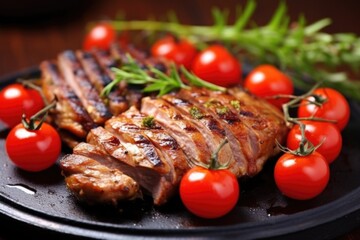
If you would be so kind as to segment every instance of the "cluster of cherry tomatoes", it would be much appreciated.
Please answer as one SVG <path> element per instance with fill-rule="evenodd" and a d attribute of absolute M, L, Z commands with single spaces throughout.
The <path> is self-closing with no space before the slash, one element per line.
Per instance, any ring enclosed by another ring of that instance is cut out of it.
<path fill-rule="evenodd" d="M 58 158 L 61 150 L 61 140 L 57 132 L 52 126 L 45 122 L 42 123 L 39 129 L 35 129 L 31 126 L 27 126 L 22 123 L 22 117 L 24 113 L 28 119 L 40 111 L 44 108 L 44 103 L 42 98 L 38 91 L 33 89 L 24 87 L 21 83 L 15 83 L 7 86 L 0 91 L 0 121 L 11 129 L 7 136 L 5 146 L 10 160 L 18 167 L 23 170 L 35 172 L 45 170 L 54 164 Z M 36 127 L 40 122 L 35 122 Z"/>

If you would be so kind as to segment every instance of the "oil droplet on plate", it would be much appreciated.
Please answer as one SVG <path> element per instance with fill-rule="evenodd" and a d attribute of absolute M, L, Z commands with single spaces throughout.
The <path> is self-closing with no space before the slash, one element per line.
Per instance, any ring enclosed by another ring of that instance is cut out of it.
<path fill-rule="evenodd" d="M 24 192 L 28 194 L 33 195 L 37 193 L 36 189 L 30 187 L 24 184 L 7 184 L 6 186 L 10 188 L 15 188 Z"/>

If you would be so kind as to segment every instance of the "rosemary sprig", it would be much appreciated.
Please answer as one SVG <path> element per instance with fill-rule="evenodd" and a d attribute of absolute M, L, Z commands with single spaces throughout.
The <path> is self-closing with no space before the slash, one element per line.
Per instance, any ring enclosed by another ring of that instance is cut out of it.
<path fill-rule="evenodd" d="M 185 84 L 181 79 L 180 75 L 178 70 L 174 64 L 170 64 L 169 73 L 168 75 L 165 73 L 151 66 L 147 66 L 148 69 L 144 69 L 136 63 L 136 61 L 128 55 L 128 61 L 120 68 L 112 68 L 112 70 L 115 74 L 115 79 L 104 88 L 100 96 L 107 96 L 112 90 L 117 85 L 122 81 L 135 85 L 144 85 L 143 92 L 158 92 L 158 96 L 161 96 L 170 92 L 181 88 L 188 89 L 191 87 Z M 180 71 L 185 77 L 192 86 L 203 87 L 213 90 L 220 91 L 225 91 L 226 89 L 222 87 L 212 84 L 201 79 L 191 73 L 183 67 L 181 67 Z"/>
<path fill-rule="evenodd" d="M 291 24 L 287 12 L 285 1 L 281 2 L 271 19 L 266 25 L 248 28 L 251 17 L 256 8 L 256 0 L 249 0 L 244 9 L 238 16 L 233 24 L 227 22 L 228 11 L 224 10 L 214 9 L 214 25 L 209 26 L 187 25 L 176 22 L 155 21 L 151 20 L 139 21 L 111 21 L 116 30 L 143 30 L 151 32 L 168 32 L 179 37 L 185 37 L 202 48 L 205 43 L 222 42 L 232 46 L 233 50 L 240 49 L 247 51 L 246 57 L 252 60 L 256 59 L 255 64 L 264 62 L 276 65 L 291 75 L 295 86 L 308 91 L 314 83 L 322 81 L 324 86 L 335 88 L 347 96 L 360 101 L 360 80 L 351 80 L 346 72 L 337 72 L 336 67 L 347 67 L 355 72 L 360 66 L 360 38 L 354 34 L 346 33 L 330 34 L 320 31 L 332 23 L 330 19 L 323 19 L 308 25 L 304 17 L 300 16 L 296 24 Z"/>

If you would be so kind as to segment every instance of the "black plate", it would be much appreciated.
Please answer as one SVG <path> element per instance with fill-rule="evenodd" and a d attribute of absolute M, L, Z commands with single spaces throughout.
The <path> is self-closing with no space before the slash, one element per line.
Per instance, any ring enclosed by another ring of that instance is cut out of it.
<path fill-rule="evenodd" d="M 91 207 L 80 204 L 75 199 L 66 189 L 58 164 L 41 173 L 29 173 L 18 169 L 10 163 L 4 149 L 4 139 L 7 133 L 6 129 L 1 130 L 0 147 L 0 201 L 0 222 L 14 223 L 27 229 L 32 229 L 29 234 L 36 232 L 49 234 L 60 238 L 77 236 L 102 239 L 137 238 L 168 238 L 239 237 L 243 239 L 265 238 L 288 239 L 304 239 L 308 237 L 320 239 L 330 239 L 345 233 L 360 225 L 360 124 L 356 121 L 360 119 L 360 105 L 352 103 L 352 115 L 350 123 L 343 133 L 343 149 L 341 155 L 331 166 L 331 177 L 329 185 L 321 195 L 314 199 L 307 201 L 298 201 L 287 199 L 281 195 L 274 184 L 273 175 L 273 168 L 275 159 L 270 159 L 261 173 L 252 179 L 241 180 L 241 197 L 235 209 L 226 216 L 215 220 L 207 220 L 198 218 L 187 212 L 177 196 L 164 207 L 154 207 L 151 203 L 151 199 L 126 203 L 118 209 L 102 207 Z M 5 77 L 0 81 L 1 85 L 9 84 L 19 77 L 28 78 L 39 75 L 39 71 L 35 68 Z M 63 153 L 68 152 L 65 148 Z"/>

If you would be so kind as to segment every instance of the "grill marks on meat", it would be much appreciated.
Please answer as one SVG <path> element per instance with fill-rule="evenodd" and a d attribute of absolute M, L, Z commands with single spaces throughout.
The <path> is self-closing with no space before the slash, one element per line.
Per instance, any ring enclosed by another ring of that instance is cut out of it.
<path fill-rule="evenodd" d="M 41 66 L 44 93 L 49 101 L 56 97 L 58 101 L 56 107 L 51 114 L 51 119 L 60 128 L 63 139 L 80 138 L 87 142 L 72 143 L 73 153 L 63 158 L 60 163 L 68 187 L 80 200 L 92 203 L 104 203 L 115 204 L 119 201 L 141 197 L 142 192 L 150 194 L 153 198 L 154 204 L 159 205 L 164 204 L 174 194 L 184 173 L 197 162 L 207 165 L 213 153 L 226 138 L 230 141 L 220 151 L 218 155 L 219 161 L 223 164 L 229 163 L 229 169 L 239 177 L 246 175 L 253 176 L 259 172 L 268 158 L 277 153 L 276 142 L 283 142 L 287 131 L 282 114 L 274 107 L 250 95 L 239 88 L 229 89 L 227 93 L 216 92 L 200 88 L 185 89 L 158 98 L 144 97 L 139 88 L 133 88 L 122 83 L 110 93 L 105 100 L 100 97 L 100 93 L 109 82 L 115 77 L 111 67 L 118 67 L 128 61 L 127 53 L 131 55 L 137 64 L 146 69 L 149 64 L 165 72 L 168 66 L 158 59 L 150 58 L 144 53 L 130 47 L 123 49 L 114 46 L 108 51 L 94 51 L 87 53 L 80 51 L 65 51 L 58 56 L 57 61 L 44 61 Z M 153 117 L 155 121 L 152 126 L 143 126 L 146 117 Z"/>
<path fill-rule="evenodd" d="M 190 121 L 204 137 L 207 144 L 211 153 L 214 153 L 225 139 L 226 135 L 225 129 L 222 127 L 220 122 L 207 112 L 203 111 L 193 104 L 187 100 L 181 97 L 176 93 L 163 96 L 163 99 L 170 103 L 179 110 L 186 121 Z M 234 163 L 234 157 L 231 150 L 229 144 L 225 144 L 218 154 L 218 159 L 221 164 Z"/>
<path fill-rule="evenodd" d="M 86 73 L 94 86 L 97 90 L 98 93 L 101 93 L 105 86 L 111 82 L 114 77 L 112 79 L 110 76 L 98 63 L 95 58 L 92 54 L 81 51 L 77 51 L 76 53 Z M 114 88 L 112 92 L 109 95 L 107 99 L 107 104 L 112 115 L 117 115 L 122 112 L 126 111 L 129 107 L 126 99 L 123 95 L 123 91 L 118 88 Z M 102 58 L 104 58 L 104 54 L 102 54 Z M 101 61 L 101 56 L 99 56 L 99 57 Z"/>
<path fill-rule="evenodd" d="M 178 95 L 182 96 L 195 104 L 205 112 L 207 111 L 211 112 L 213 116 L 217 118 L 221 121 L 226 133 L 232 152 L 237 163 L 236 169 L 232 164 L 231 169 L 236 175 L 246 175 L 253 176 L 261 170 L 265 160 L 277 153 L 276 144 L 276 140 L 281 143 L 284 139 L 287 130 L 281 113 L 271 105 L 252 97 L 247 98 L 243 101 L 244 97 L 235 97 L 234 95 L 211 91 L 204 89 L 192 89 L 191 91 L 187 90 L 180 91 Z M 247 95 L 242 89 L 237 89 L 238 95 L 243 93 Z M 262 111 L 266 112 L 269 116 L 262 116 Z M 253 108 L 254 104 L 258 107 Z"/>
<path fill-rule="evenodd" d="M 211 155 L 226 137 L 229 141 L 219 153 L 219 161 L 224 164 L 229 162 L 229 169 L 239 177 L 246 175 L 253 176 L 261 170 L 265 160 L 277 153 L 276 148 L 276 141 L 283 142 L 287 129 L 282 117 L 274 107 L 254 98 L 241 96 L 242 89 L 235 90 L 239 97 L 225 93 L 215 92 L 199 88 L 193 88 L 189 90 L 182 90 L 159 98 L 143 97 L 140 111 L 133 107 L 117 116 L 106 121 L 103 127 L 99 126 L 91 130 L 87 136 L 87 143 L 81 143 L 74 148 L 73 155 L 80 155 L 102 164 L 109 169 L 115 169 L 128 176 L 141 186 L 141 190 L 149 194 L 153 197 L 154 204 L 159 205 L 165 204 L 171 196 L 175 194 L 182 176 L 195 162 L 209 163 Z M 144 119 L 150 116 L 154 118 L 154 124 L 144 126 Z M 196 108 L 200 115 L 195 115 L 191 112 Z M 68 184 L 70 190 L 77 189 Z M 89 192 L 86 196 L 96 196 Z M 264 110 L 267 116 L 261 116 Z M 111 190 L 105 187 L 104 192 Z"/>
<path fill-rule="evenodd" d="M 88 77 L 79 62 L 75 55 L 73 51 L 65 51 L 59 55 L 58 60 L 59 66 L 63 73 L 65 79 L 69 85 L 80 99 L 83 105 L 96 124 L 102 124 L 111 117 L 111 114 L 100 97 L 94 86 L 91 83 Z"/>
<path fill-rule="evenodd" d="M 142 152 L 144 147 L 119 138 L 115 135 L 100 126 L 99 128 L 92 129 L 88 135 L 87 139 L 90 144 L 99 146 L 114 159 L 118 162 L 118 165 L 123 172 L 134 179 L 148 192 L 152 195 L 155 204 L 160 205 L 165 203 L 174 192 L 174 186 L 168 178 L 168 174 L 169 170 L 167 170 L 158 163 L 152 162 L 146 157 L 150 157 Z"/>
<path fill-rule="evenodd" d="M 130 109 L 122 114 L 125 118 L 131 119 L 132 123 L 136 126 L 138 131 L 147 136 L 154 146 L 162 152 L 170 168 L 169 174 L 169 178 L 172 183 L 176 185 L 180 180 L 181 176 L 189 169 L 188 161 L 187 157 L 182 150 L 176 140 L 169 135 L 168 132 L 155 122 L 151 128 L 143 126 L 143 122 L 146 116 L 138 111 L 135 107 L 131 107 Z"/>
<path fill-rule="evenodd" d="M 85 138 L 88 131 L 96 126 L 92 119 L 84 108 L 80 100 L 65 81 L 61 75 L 57 66 L 57 65 L 49 61 L 45 61 L 40 65 L 41 73 L 42 71 L 43 90 L 45 97 L 51 102 L 56 96 L 57 102 L 56 107 L 51 113 L 53 120 L 57 126 L 61 129 L 73 134 L 81 139 Z"/>
<path fill-rule="evenodd" d="M 131 200 L 141 196 L 138 183 L 128 176 L 124 174 L 119 170 L 115 168 L 110 168 L 100 163 L 92 158 L 80 155 L 72 154 L 64 157 L 61 162 L 62 171 L 65 177 L 67 186 L 76 196 L 80 200 L 85 200 L 90 204 L 102 203 L 107 203 L 115 205 L 121 200 Z"/>
<path fill-rule="evenodd" d="M 211 151 L 208 146 L 206 140 L 203 135 L 196 127 L 193 123 L 184 118 L 180 111 L 164 100 L 160 98 L 153 99 L 149 97 L 145 97 L 147 98 L 143 98 L 142 103 L 141 112 L 145 114 L 153 117 L 163 128 L 167 130 L 170 135 L 176 140 L 179 145 L 183 150 L 188 157 L 191 162 L 201 162 L 208 165 L 211 155 Z"/>

